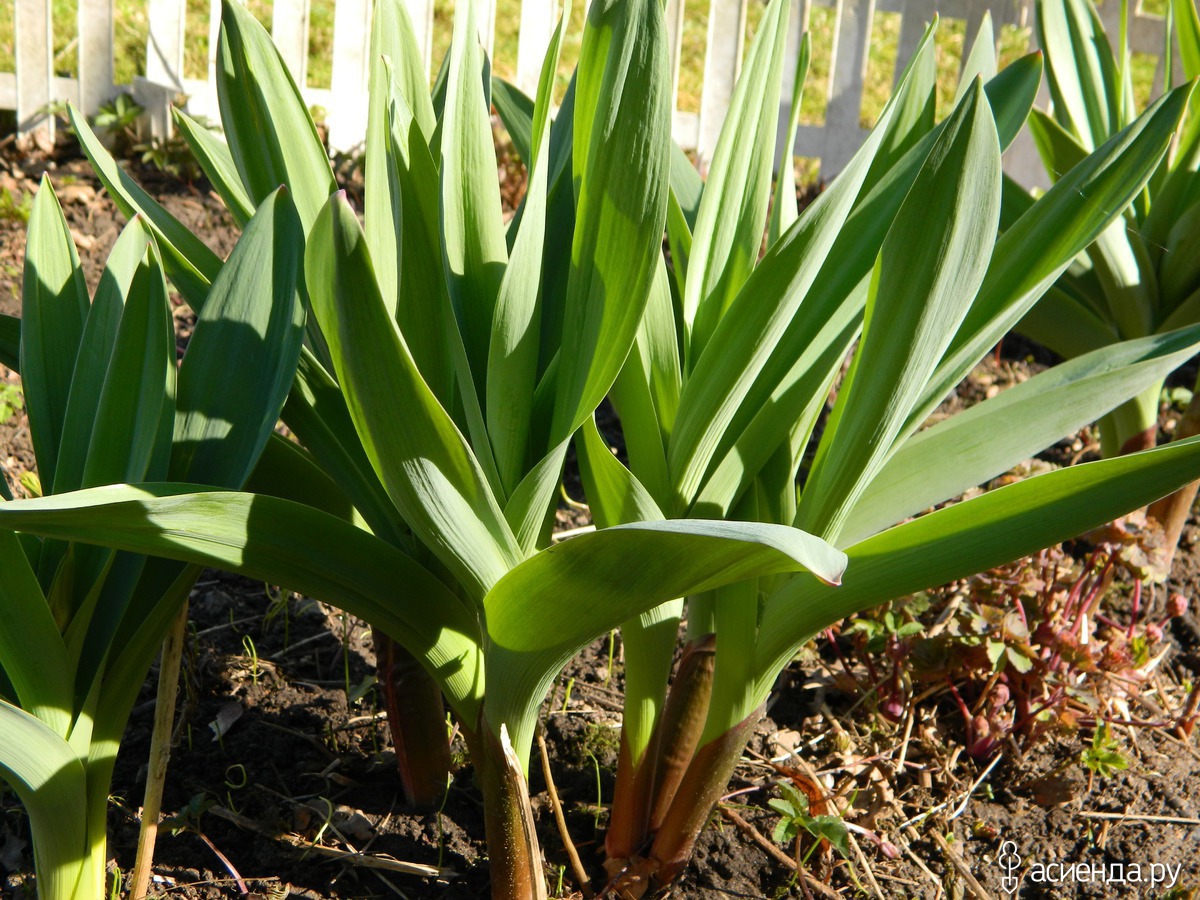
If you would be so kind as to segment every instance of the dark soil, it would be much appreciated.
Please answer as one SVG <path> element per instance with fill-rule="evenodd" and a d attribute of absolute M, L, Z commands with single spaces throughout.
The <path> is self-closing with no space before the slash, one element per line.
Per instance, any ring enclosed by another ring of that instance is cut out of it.
<path fill-rule="evenodd" d="M 1109 864 L 1179 867 L 1174 896 L 1192 896 L 1200 887 L 1200 780 L 1196 742 L 1157 725 L 1115 726 L 1129 769 L 1092 780 L 1079 761 L 1086 737 L 1078 731 L 1047 736 L 1028 749 L 1011 740 L 992 769 L 966 757 L 962 722 L 941 703 L 920 704 L 899 724 L 880 716 L 871 698 L 850 690 L 824 644 L 806 650 L 785 675 L 730 787 L 729 814 L 714 815 L 673 898 L 805 897 L 782 846 L 768 854 L 749 830 L 768 843 L 779 816 L 767 806 L 781 777 L 813 777 L 838 796 L 844 818 L 857 827 L 849 861 L 819 847 L 809 860 L 809 870 L 842 897 L 1002 897 L 1001 842 L 1014 841 L 1024 897 L 1164 896 L 1163 886 L 1072 881 L 1054 885 L 1032 883 L 1032 866 Z M 268 897 L 341 898 L 477 898 L 489 893 L 480 796 L 459 740 L 454 743 L 458 768 L 437 813 L 405 810 L 376 688 L 369 628 L 325 605 L 225 574 L 206 572 L 192 593 L 176 737 L 164 802 L 169 827 L 160 835 L 154 872 L 157 894 L 185 898 Z M 613 784 L 621 710 L 622 670 L 620 640 L 589 646 L 564 672 L 542 710 L 551 768 L 573 838 L 596 887 L 605 883 L 600 854 Z M 64 205 L 91 287 L 123 222 L 82 161 L 66 156 L 55 161 L 1 161 L 0 187 L 29 192 L 47 169 Z M 153 671 L 136 706 L 118 760 L 109 819 L 112 867 L 126 873 L 133 864 L 156 684 Z M 226 256 L 238 233 L 209 191 L 141 171 L 136 174 L 170 211 Z M 1196 605 L 1170 624 L 1156 702 L 1176 717 L 1193 683 L 1200 683 L 1200 612 Z M 32 898 L 27 822 L 11 792 L 0 794 L 0 896 Z M 982 366 L 950 406 L 974 403 L 1051 361 L 1015 340 Z M 553 896 L 580 896 L 549 809 L 546 787 L 535 752 L 530 785 Z M 0 312 L 18 314 L 24 222 L 0 218 Z M 19 411 L 0 427 L 0 460 L 13 491 L 33 465 L 25 418 Z M 1200 597 L 1200 531 L 1187 531 L 1169 589 Z M 1060 465 L 1095 451 L 1086 433 L 1061 443 L 1046 459 Z M 508 158 L 501 167 L 508 204 L 518 203 L 521 187 Z M 395 861 L 439 868 L 439 878 L 402 873 Z M 560 529 L 585 523 L 585 513 L 563 504 Z M 179 306 L 180 341 L 188 337 L 188 310 Z M 1137 722 L 1162 718 L 1134 704 Z M 578 481 L 568 480 L 568 493 L 581 497 Z"/>

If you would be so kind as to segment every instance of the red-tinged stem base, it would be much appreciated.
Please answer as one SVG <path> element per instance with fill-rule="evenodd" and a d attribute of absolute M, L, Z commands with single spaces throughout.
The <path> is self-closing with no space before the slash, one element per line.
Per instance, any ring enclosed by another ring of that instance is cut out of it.
<path fill-rule="evenodd" d="M 1200 481 L 1188 485 L 1150 505 L 1147 514 L 1159 522 L 1164 532 L 1165 569 L 1169 572 L 1177 547 L 1197 493 Z M 1200 381 L 1177 427 L 1173 440 L 1177 441 L 1200 435 Z"/>
<path fill-rule="evenodd" d="M 504 735 L 498 738 L 482 720 L 477 732 L 463 731 L 483 796 L 486 840 L 488 851 L 492 900 L 548 900 L 540 849 L 534 824 L 527 783 L 520 763 Z"/>
<path fill-rule="evenodd" d="M 445 795 L 451 763 L 450 746 L 447 733 L 444 705 L 439 686 L 414 656 L 381 631 L 374 629 L 373 640 L 377 663 L 377 680 L 383 697 L 403 791 L 408 805 L 421 809 L 436 809 Z"/>
<path fill-rule="evenodd" d="M 715 657 L 715 635 L 709 634 L 689 642 L 685 649 L 651 740 L 640 760 L 635 763 L 623 732 L 621 743 L 616 783 L 605 847 L 610 870 L 622 868 L 628 860 L 643 852 L 651 836 L 661 823 L 692 760 L 702 734 L 711 697 Z"/>
<path fill-rule="evenodd" d="M 754 728 L 763 715 L 764 707 L 760 707 L 749 716 L 719 737 L 701 747 L 691 762 L 651 847 L 650 858 L 658 867 L 653 879 L 655 887 L 662 888 L 671 883 L 686 865 L 692 854 L 696 840 L 718 801 L 723 794 Z"/>

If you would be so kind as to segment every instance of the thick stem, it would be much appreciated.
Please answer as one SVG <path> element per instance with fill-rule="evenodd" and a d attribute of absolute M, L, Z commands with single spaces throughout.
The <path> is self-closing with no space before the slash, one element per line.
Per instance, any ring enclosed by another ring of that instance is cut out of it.
<path fill-rule="evenodd" d="M 439 686 L 414 656 L 378 629 L 373 629 L 373 640 L 377 662 L 377 680 L 383 696 L 403 791 L 408 804 L 421 809 L 434 809 L 440 804 L 444 796 L 451 764 L 450 746 L 447 734 L 444 704 Z"/>
<path fill-rule="evenodd" d="M 547 896 L 541 853 L 537 838 L 527 784 L 521 764 L 509 741 L 506 728 L 502 725 L 499 736 L 495 735 L 482 717 L 477 733 L 464 729 L 463 733 L 476 771 L 476 777 L 483 794 L 486 841 L 488 850 L 492 900 L 546 900 Z"/>
<path fill-rule="evenodd" d="M 650 741 L 640 760 L 634 760 L 626 735 L 622 733 L 616 782 L 605 844 L 606 855 L 611 860 L 623 861 L 641 854 L 655 828 L 660 824 L 699 743 L 711 696 L 716 636 L 708 634 L 688 643 Z"/>
<path fill-rule="evenodd" d="M 171 737 L 177 696 L 182 654 L 187 631 L 188 603 L 184 601 L 163 643 L 146 785 L 137 852 L 132 878 L 131 899 L 138 900 L 147 896 L 156 841 L 164 786 L 171 748 Z"/>
<path fill-rule="evenodd" d="M 1156 445 L 1156 427 L 1152 426 L 1142 431 L 1134 434 L 1124 441 L 1120 448 L 1120 455 L 1125 455 L 1149 449 L 1153 449 Z"/>
<path fill-rule="evenodd" d="M 719 737 L 700 748 L 689 766 L 677 793 L 655 837 L 650 856 L 657 869 L 654 879 L 655 886 L 661 888 L 671 883 L 686 865 L 692 854 L 696 840 L 727 785 L 756 724 L 763 715 L 764 707 L 759 707 L 752 714 Z"/>
<path fill-rule="evenodd" d="M 652 784 L 654 800 L 650 810 L 649 827 L 651 834 L 659 830 L 692 763 L 703 732 L 712 695 L 715 664 L 716 635 L 707 634 L 691 642 L 686 646 L 669 693 L 652 750 L 656 768 Z"/>
<path fill-rule="evenodd" d="M 626 734 L 622 732 L 620 743 L 616 780 L 608 827 L 605 837 L 605 852 L 609 859 L 625 860 L 640 853 L 648 838 L 648 827 L 651 802 L 654 796 L 653 785 L 656 740 L 652 739 L 649 746 L 636 763 L 632 758 L 632 753 Z"/>
<path fill-rule="evenodd" d="M 1169 572 L 1178 543 L 1194 502 L 1200 481 L 1188 485 L 1150 505 L 1148 514 L 1159 522 L 1164 531 L 1165 568 Z M 1176 429 L 1173 440 L 1181 440 L 1200 435 L 1200 380 Z"/>

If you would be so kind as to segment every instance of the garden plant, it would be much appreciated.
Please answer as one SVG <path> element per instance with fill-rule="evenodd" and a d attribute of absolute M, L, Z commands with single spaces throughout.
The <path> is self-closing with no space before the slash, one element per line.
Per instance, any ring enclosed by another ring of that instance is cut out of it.
<path fill-rule="evenodd" d="M 47 497 L 110 482 L 176 479 L 240 489 L 272 434 L 300 353 L 303 313 L 299 298 L 302 231 L 286 189 L 266 197 L 207 294 L 187 353 L 178 369 L 172 316 L 157 243 L 139 216 L 132 220 L 113 249 L 94 297 L 89 299 L 73 241 L 49 183 L 44 181 L 30 218 L 19 345 L 7 344 L 6 363 L 20 366 L 42 493 Z M 40 897 L 89 898 L 105 896 L 107 813 L 114 762 L 133 704 L 167 632 L 183 607 L 200 567 L 0 530 L 0 611 L 6 623 L 0 639 L 0 774 L 16 790 L 29 813 Z"/>
<path fill-rule="evenodd" d="M 777 193 L 774 215 L 767 221 L 774 120 L 780 86 L 787 7 L 776 2 L 764 16 L 717 148 L 692 231 L 681 214 L 668 219 L 672 266 L 614 391 L 631 469 L 612 459 L 594 427 L 586 427 L 580 451 L 587 494 L 598 523 L 693 515 L 792 523 L 846 549 L 851 561 L 844 586 L 829 594 L 802 578 L 774 577 L 688 598 L 686 613 L 689 644 L 667 697 L 664 693 L 683 604 L 668 604 L 623 627 L 627 676 L 620 765 L 607 844 L 610 871 L 628 887 L 666 884 L 677 874 L 752 731 L 777 675 L 804 642 L 847 613 L 1020 556 L 1104 521 L 1100 510 L 1117 499 L 1109 476 L 1097 468 L 1062 472 L 904 524 L 896 524 L 996 476 L 1137 393 L 1195 354 L 1200 331 L 1193 327 L 1086 355 L 923 431 L 928 415 L 1140 189 L 1162 157 L 1191 90 L 1174 93 L 1097 152 L 996 238 L 1000 204 L 999 154 L 1023 122 L 1037 84 L 1039 60 L 1029 56 L 992 79 L 985 93 L 971 78 L 996 74 L 987 24 L 968 63 L 955 114 L 934 127 L 932 28 L 877 126 L 853 162 L 797 221 L 792 196 Z M 850 350 L 854 351 L 822 433 L 812 435 Z M 1055 482 L 1072 485 L 1052 502 Z M 757 258 L 764 229 L 768 250 Z"/>
<path fill-rule="evenodd" d="M 1150 180 L 1117 219 L 1084 250 L 1016 328 L 1069 360 L 1128 339 L 1163 333 L 1200 322 L 1200 108 L 1193 95 L 1180 134 Z M 1128 2 L 1121 2 L 1121 30 L 1115 50 L 1091 0 L 1053 0 L 1036 4 L 1037 35 L 1046 57 L 1046 78 L 1053 104 L 1051 113 L 1034 110 L 1028 124 L 1050 179 L 1057 180 L 1136 117 L 1132 83 L 1133 64 L 1127 41 Z M 1155 445 L 1162 383 L 1160 379 L 1098 421 L 1102 450 L 1108 456 Z M 1168 85 L 1174 74 L 1172 31 L 1178 36 L 1182 68 L 1187 78 L 1200 77 L 1200 20 L 1194 0 L 1171 0 L 1163 64 Z M 1194 486 L 1156 502 L 1150 512 L 1164 529 L 1167 569 L 1195 495 Z M 1178 437 L 1200 434 L 1200 399 L 1189 406 L 1176 431 Z M 1012 216 L 1033 201 L 1013 183 L 1005 194 Z"/>
<path fill-rule="evenodd" d="M 1028 554 L 1141 506 L 1200 476 L 1200 439 L 1047 474 L 910 520 L 905 518 L 958 496 L 1140 392 L 1200 347 L 1200 327 L 1148 336 L 1081 357 L 928 429 L 920 428 L 944 397 L 1141 190 L 1156 170 L 1188 103 L 1191 85 L 1174 90 L 1088 155 L 1018 219 L 1002 223 L 1000 153 L 1026 119 L 1041 70 L 1035 55 L 998 74 L 988 39 L 978 41 L 953 114 L 933 122 L 932 27 L 875 129 L 845 172 L 802 214 L 784 185 L 767 215 L 788 3 L 775 0 L 762 20 L 705 186 L 669 138 L 667 47 L 657 0 L 598 0 L 589 7 L 576 79 L 555 119 L 550 106 L 560 24 L 534 101 L 486 81 L 471 2 L 456 5 L 455 38 L 441 88 L 429 92 L 403 4 L 384 0 L 374 22 L 363 224 L 338 186 L 299 93 L 263 28 L 236 3 L 223 4 L 218 83 L 226 144 L 180 118 L 206 172 L 245 231 L 234 257 L 224 263 L 134 184 L 73 115 L 86 154 L 182 295 L 206 317 L 224 285 L 241 285 L 240 251 L 266 288 L 240 293 L 254 325 L 237 331 L 271 349 L 264 403 L 248 421 L 230 419 L 227 381 L 206 382 L 217 396 L 138 423 L 176 422 L 170 465 L 102 471 L 37 498 L 0 502 L 0 532 L 29 561 L 65 540 L 233 571 L 313 595 L 361 617 L 396 640 L 446 698 L 466 741 L 483 795 L 494 898 L 547 896 L 525 776 L 540 704 L 563 664 L 589 640 L 623 625 L 628 699 L 608 852 L 625 890 L 671 881 L 721 793 L 776 676 L 806 639 L 848 613 Z M 1 647 L 6 714 L 73 751 L 59 698 L 23 697 L 23 647 Z M 502 106 L 530 171 L 526 199 L 507 229 L 501 219 L 488 110 Z M 549 533 L 566 451 L 574 437 L 597 530 L 555 545 Z M 20 323 L 0 319 L 0 359 L 22 364 L 32 421 L 46 378 L 27 348 L 60 311 L 32 299 Z M 74 770 L 64 754 L 30 757 L 10 741 L 0 761 L 32 810 Z M 55 620 L 46 590 L 22 595 L 43 645 L 90 637 Z M 608 452 L 592 416 L 610 390 L 629 449 L 629 468 Z M 183 593 L 152 603 L 138 659 L 147 665 Z M 40 831 L 38 863 L 92 858 Z M 665 693 L 685 596 L 689 642 L 669 696 Z M 221 358 L 240 379 L 264 380 L 246 351 Z M 446 740 L 436 702 L 411 726 Z M 240 461 L 230 472 L 192 464 L 206 451 Z M 279 409 L 295 440 L 269 434 Z M 265 331 L 266 322 L 288 322 L 286 338 Z M 78 550 L 84 560 L 109 560 L 106 550 Z"/>

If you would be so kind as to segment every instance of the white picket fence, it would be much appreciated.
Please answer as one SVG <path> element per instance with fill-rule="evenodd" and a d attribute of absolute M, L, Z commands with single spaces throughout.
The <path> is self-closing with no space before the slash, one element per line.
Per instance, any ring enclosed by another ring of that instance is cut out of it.
<path fill-rule="evenodd" d="M 188 111 L 217 119 L 214 73 L 221 0 L 210 0 L 207 78 L 184 78 L 185 46 L 198 36 L 186 33 L 186 0 L 148 0 L 149 33 L 146 75 L 131 86 L 113 84 L 113 0 L 78 0 L 78 79 L 53 76 L 51 0 L 15 0 L 15 72 L 0 74 L 0 108 L 15 109 L 21 132 L 48 127 L 44 110 L 51 101 L 71 100 L 89 114 L 120 91 L 131 89 L 147 111 L 156 134 L 170 129 L 169 105 L 178 94 L 188 95 Z M 1030 25 L 1033 0 L 794 0 L 788 48 L 793 61 L 813 6 L 833 7 L 835 19 L 824 124 L 801 126 L 794 149 L 795 155 L 820 158 L 824 177 L 838 172 L 864 138 L 860 118 L 873 18 L 877 13 L 896 13 L 901 19 L 896 75 L 901 72 L 933 14 L 965 21 L 968 47 L 986 11 L 991 11 L 997 40 L 1004 25 Z M 705 160 L 714 148 L 742 60 L 748 3 L 764 0 L 667 0 L 666 11 L 674 89 L 678 90 L 684 18 L 688 4 L 709 2 L 703 87 L 698 113 L 675 109 L 673 125 L 676 141 Z M 303 88 L 307 102 L 327 109 L 331 147 L 347 151 L 362 141 L 365 131 L 371 0 L 336 0 L 332 44 L 332 77 L 329 89 Z M 516 83 L 529 92 L 534 90 L 542 57 L 558 15 L 558 0 L 521 0 Z M 276 43 L 299 85 L 305 85 L 309 55 L 309 0 L 274 0 L 272 30 Z M 1155 90 L 1162 84 L 1163 19 L 1140 12 L 1140 1 L 1129 32 L 1131 49 L 1160 58 Z M 427 69 L 431 63 L 435 0 L 405 0 L 420 36 Z M 1029 184 L 1037 179 L 1038 168 L 1026 139 L 1010 151 L 1009 172 Z M 481 40 L 490 52 L 493 44 L 496 0 L 478 0 Z M 1114 36 L 1120 8 L 1118 0 L 1109 0 L 1100 10 Z M 781 130 L 791 103 L 789 78 L 780 112 Z"/>

